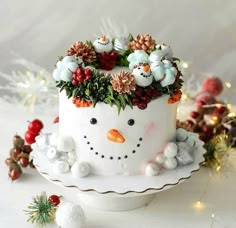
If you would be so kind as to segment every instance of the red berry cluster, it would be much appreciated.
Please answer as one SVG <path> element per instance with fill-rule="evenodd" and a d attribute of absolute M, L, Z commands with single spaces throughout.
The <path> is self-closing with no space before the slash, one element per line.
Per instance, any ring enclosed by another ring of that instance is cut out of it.
<path fill-rule="evenodd" d="M 135 95 L 132 100 L 132 104 L 142 110 L 146 109 L 147 108 L 147 104 L 153 99 L 155 99 L 159 97 L 159 94 L 157 90 L 156 89 L 146 88 L 137 87 L 136 92 L 135 90 Z"/>
<path fill-rule="evenodd" d="M 73 72 L 72 78 L 73 76 L 72 84 L 73 86 L 77 86 L 79 83 L 83 83 L 86 80 L 90 80 L 92 76 L 93 73 L 92 72 L 89 68 L 84 68 L 78 67 L 74 73 Z"/>
<path fill-rule="evenodd" d="M 108 70 L 112 70 L 114 66 L 115 66 L 118 59 L 118 55 L 117 52 L 113 51 L 109 53 L 105 52 L 102 53 L 98 55 L 98 59 L 99 63 L 101 69 Z"/>
<path fill-rule="evenodd" d="M 19 178 L 22 173 L 22 171 L 21 167 L 26 168 L 27 166 L 31 166 L 29 167 L 34 168 L 32 161 L 29 161 L 29 154 L 30 154 L 32 150 L 30 145 L 25 145 L 25 140 L 18 135 L 15 135 L 13 138 L 13 147 L 10 151 L 9 153 L 10 157 L 5 160 L 6 165 L 10 166 L 9 167 L 9 172 L 8 174 L 12 181 L 13 181 Z"/>
<path fill-rule="evenodd" d="M 227 107 L 223 104 L 215 107 L 211 108 L 212 110 L 209 114 L 209 111 L 205 108 L 200 108 L 199 107 L 197 111 L 192 111 L 190 114 L 191 118 L 195 120 L 194 121 L 190 120 L 185 121 L 188 126 L 192 125 L 191 126 L 194 132 L 199 133 L 199 137 L 202 141 L 207 142 L 211 140 L 214 136 L 215 135 L 221 133 L 221 132 L 226 130 L 222 124 L 221 122 L 222 122 L 223 117 L 227 115 L 229 111 Z M 210 117 L 213 121 L 212 123 L 210 122 L 206 122 L 205 117 L 206 115 Z"/>
<path fill-rule="evenodd" d="M 40 120 L 36 119 L 34 120 L 28 125 L 28 129 L 25 134 L 25 141 L 29 144 L 33 144 L 35 141 L 35 137 L 38 136 L 43 127 L 43 123 Z"/>

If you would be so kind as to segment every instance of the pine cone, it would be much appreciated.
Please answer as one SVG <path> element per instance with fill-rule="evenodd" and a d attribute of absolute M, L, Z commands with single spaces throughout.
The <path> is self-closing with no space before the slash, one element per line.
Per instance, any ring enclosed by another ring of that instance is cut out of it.
<path fill-rule="evenodd" d="M 98 59 L 100 66 L 101 69 L 108 70 L 112 70 L 113 68 L 116 64 L 118 57 L 118 56 L 117 52 L 113 51 L 109 53 L 105 52 L 102 53 L 98 55 Z"/>
<path fill-rule="evenodd" d="M 67 52 L 67 55 L 72 56 L 80 57 L 83 61 L 85 63 L 89 64 L 95 61 L 96 59 L 96 53 L 91 45 L 84 44 L 83 42 L 79 41 L 78 41 L 70 47 Z"/>
<path fill-rule="evenodd" d="M 143 34 L 145 35 L 138 35 L 134 40 L 129 43 L 129 48 L 134 51 L 135 50 L 143 50 L 149 54 L 150 54 L 150 53 L 155 46 L 156 45 L 156 41 L 148 34 Z"/>
<path fill-rule="evenodd" d="M 121 71 L 118 75 L 113 75 L 112 77 L 112 81 L 111 81 L 113 89 L 118 92 L 121 93 L 131 93 L 131 91 L 135 91 L 136 89 L 136 85 L 135 80 L 132 74 L 128 72 Z"/>

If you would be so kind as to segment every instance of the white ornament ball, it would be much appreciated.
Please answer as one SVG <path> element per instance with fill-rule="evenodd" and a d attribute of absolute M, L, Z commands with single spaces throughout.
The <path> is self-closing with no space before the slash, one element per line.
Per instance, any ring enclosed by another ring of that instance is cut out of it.
<path fill-rule="evenodd" d="M 56 211 L 56 215 L 55 220 L 57 225 L 61 228 L 80 228 L 84 226 L 85 222 L 85 215 L 82 209 L 79 205 L 74 204 L 70 202 L 62 202 L 58 207 Z"/>
<path fill-rule="evenodd" d="M 60 71 L 60 76 L 61 80 L 68 82 L 72 80 L 72 73 L 67 69 L 63 69 L 65 70 Z"/>
<path fill-rule="evenodd" d="M 59 136 L 57 133 L 53 133 L 50 138 L 50 145 L 56 146 L 57 145 L 57 141 Z"/>
<path fill-rule="evenodd" d="M 66 161 L 56 161 L 53 166 L 54 166 L 54 172 L 58 174 L 65 173 L 67 173 L 68 172 L 70 167 L 69 168 L 69 163 Z"/>
<path fill-rule="evenodd" d="M 194 136 L 189 135 L 187 138 L 186 143 L 187 143 L 191 146 L 194 147 L 196 144 L 196 140 Z"/>
<path fill-rule="evenodd" d="M 157 164 L 155 163 L 151 163 L 147 164 L 147 165 L 145 169 L 145 175 L 148 176 L 155 176 L 159 174 L 159 168 Z"/>
<path fill-rule="evenodd" d="M 188 132 L 184 129 L 182 128 L 178 128 L 176 131 L 176 140 L 179 141 L 185 141 L 186 140 L 188 136 Z"/>
<path fill-rule="evenodd" d="M 56 144 L 57 148 L 59 151 L 70 152 L 74 149 L 74 142 L 72 138 L 73 137 L 65 136 L 60 136 L 57 138 L 57 142 Z"/>
<path fill-rule="evenodd" d="M 165 157 L 170 158 L 172 158 L 176 156 L 177 154 L 178 149 L 176 144 L 173 142 L 169 142 L 166 146 L 163 153 L 164 153 Z"/>
<path fill-rule="evenodd" d="M 68 69 L 72 72 L 75 72 L 78 67 L 78 64 L 75 62 L 70 62 L 66 64 L 66 69 Z"/>
<path fill-rule="evenodd" d="M 60 75 L 60 71 L 58 69 L 54 69 L 53 73 L 53 77 L 55 81 L 60 81 L 61 80 Z"/>
<path fill-rule="evenodd" d="M 40 149 L 45 149 L 46 148 L 48 144 L 48 140 L 47 139 L 48 135 L 43 134 L 39 134 L 41 135 L 36 136 L 36 143 Z"/>
<path fill-rule="evenodd" d="M 158 154 L 155 159 L 155 160 L 157 163 L 158 164 L 163 165 L 161 164 L 165 164 L 164 163 L 166 159 L 167 158 L 163 155 L 165 154 Z"/>
<path fill-rule="evenodd" d="M 164 164 L 164 167 L 167 169 L 175 169 L 177 166 L 177 162 L 176 158 L 170 158 L 166 159 L 166 160 Z"/>
<path fill-rule="evenodd" d="M 75 162 L 71 168 L 72 176 L 76 178 L 81 177 L 85 177 L 89 175 L 90 173 L 90 165 L 86 162 L 77 162 L 79 161 Z"/>

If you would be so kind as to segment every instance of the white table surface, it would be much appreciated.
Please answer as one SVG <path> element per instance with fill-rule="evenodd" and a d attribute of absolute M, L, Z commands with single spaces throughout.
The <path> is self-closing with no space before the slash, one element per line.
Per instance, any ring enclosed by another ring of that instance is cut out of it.
<path fill-rule="evenodd" d="M 135 210 L 124 212 L 110 212 L 100 211 L 83 206 L 87 219 L 86 228 L 164 228 L 186 228 L 232 228 L 236 227 L 236 171 L 235 173 L 236 159 L 232 155 L 231 162 L 230 172 L 223 174 L 210 174 L 209 169 L 203 168 L 183 183 L 171 189 L 158 193 L 155 199 L 148 206 Z M 4 228 L 23 227 L 21 228 L 35 227 L 31 224 L 27 223 L 27 218 L 23 212 L 32 200 L 32 197 L 44 191 L 49 195 L 54 194 L 63 195 L 66 199 L 71 200 L 75 199 L 77 194 L 76 190 L 62 188 L 49 182 L 45 179 L 35 170 L 29 168 L 25 170 L 23 176 L 18 180 L 12 183 L 8 178 L 8 168 L 4 162 L 9 150 L 12 146 L 12 137 L 16 132 L 23 136 L 28 124 L 27 120 L 38 118 L 44 122 L 45 126 L 49 126 L 56 115 L 55 110 L 44 108 L 42 112 L 31 113 L 24 109 L 20 106 L 7 104 L 1 101 L 0 104 L 0 227 Z M 201 209 L 194 208 L 193 205 L 200 197 L 205 204 L 205 207 Z M 212 225 L 212 214 L 216 215 Z M 56 227 L 55 224 L 49 227 Z"/>

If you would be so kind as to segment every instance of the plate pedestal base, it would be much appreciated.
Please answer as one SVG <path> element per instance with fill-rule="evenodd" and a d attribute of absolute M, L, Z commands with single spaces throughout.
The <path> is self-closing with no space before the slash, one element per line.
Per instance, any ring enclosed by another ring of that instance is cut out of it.
<path fill-rule="evenodd" d="M 80 202 L 85 205 L 94 208 L 101 210 L 110 211 L 124 211 L 131 210 L 142 207 L 147 205 L 155 198 L 156 194 L 157 193 L 150 194 L 140 195 L 142 194 L 135 196 L 126 196 L 124 195 L 119 197 L 115 196 L 104 195 L 100 194 L 88 193 L 80 192 L 78 195 Z"/>

